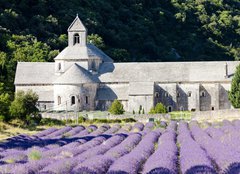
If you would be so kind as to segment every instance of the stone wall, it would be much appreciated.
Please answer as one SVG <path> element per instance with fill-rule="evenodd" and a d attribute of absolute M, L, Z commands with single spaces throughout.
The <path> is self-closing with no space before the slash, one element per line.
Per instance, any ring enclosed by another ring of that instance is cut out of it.
<path fill-rule="evenodd" d="M 148 113 L 153 105 L 153 96 L 151 95 L 146 95 L 144 96 L 141 95 L 137 96 L 129 96 L 128 105 L 128 109 L 127 111 L 131 113 L 132 113 L 134 109 L 135 113 L 139 113 L 138 112 L 141 105 L 143 110 L 144 108 L 145 113 Z"/>
<path fill-rule="evenodd" d="M 55 105 L 54 110 L 64 110 L 73 111 L 78 110 L 76 111 L 83 110 L 94 110 L 95 108 L 95 100 L 96 94 L 97 84 L 84 84 L 82 85 L 54 85 L 54 97 Z M 71 97 L 74 96 L 75 96 L 75 104 L 71 104 Z M 61 104 L 58 104 L 58 97 L 61 97 Z"/>
<path fill-rule="evenodd" d="M 193 112 L 192 115 L 192 120 L 203 121 L 214 121 L 227 119 L 230 120 L 236 119 L 240 119 L 240 109 L 226 109 L 228 110 L 223 110 L 207 111 Z"/>

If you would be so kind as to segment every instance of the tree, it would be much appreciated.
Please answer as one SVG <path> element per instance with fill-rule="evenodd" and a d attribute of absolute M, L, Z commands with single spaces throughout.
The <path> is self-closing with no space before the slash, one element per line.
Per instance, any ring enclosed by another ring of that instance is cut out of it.
<path fill-rule="evenodd" d="M 149 114 L 154 114 L 163 113 L 167 113 L 167 110 L 165 106 L 161 103 L 157 103 L 155 107 L 151 108 Z"/>
<path fill-rule="evenodd" d="M 98 34 L 90 34 L 92 35 L 88 35 L 87 39 L 88 43 L 92 43 L 93 44 L 97 47 L 101 49 L 105 47 L 103 40 Z"/>
<path fill-rule="evenodd" d="M 108 111 L 112 114 L 115 115 L 120 115 L 124 113 L 125 112 L 123 108 L 123 106 L 120 101 L 119 102 L 116 98 L 113 103 L 111 105 Z"/>
<path fill-rule="evenodd" d="M 29 123 L 31 120 L 38 119 L 38 113 L 39 111 L 37 107 L 36 106 L 38 99 L 38 95 L 34 92 L 31 90 L 26 91 L 28 92 L 20 91 L 19 91 L 16 93 L 14 101 L 11 104 L 10 109 L 10 113 L 12 117 L 13 118 L 17 118 L 22 120 L 26 123 Z M 39 119 L 38 121 L 40 121 Z"/>
<path fill-rule="evenodd" d="M 232 80 L 231 86 L 231 90 L 229 91 L 228 96 L 230 101 L 234 107 L 235 108 L 240 108 L 240 65 L 238 65 L 238 67 L 236 69 L 234 76 Z"/>
<path fill-rule="evenodd" d="M 12 52 L 12 59 L 17 62 L 17 61 L 32 62 L 43 62 L 48 60 L 52 60 L 53 57 L 49 57 L 52 56 L 56 56 L 56 54 L 53 54 L 50 47 L 45 43 L 38 41 L 37 38 L 31 35 L 25 35 L 27 36 L 21 35 L 12 35 L 12 39 L 7 42 L 7 46 Z"/>
<path fill-rule="evenodd" d="M 9 94 L 5 92 L 4 91 L 3 85 L 5 84 L 1 83 L 0 84 L 0 120 L 7 120 L 9 115 L 10 98 Z"/>

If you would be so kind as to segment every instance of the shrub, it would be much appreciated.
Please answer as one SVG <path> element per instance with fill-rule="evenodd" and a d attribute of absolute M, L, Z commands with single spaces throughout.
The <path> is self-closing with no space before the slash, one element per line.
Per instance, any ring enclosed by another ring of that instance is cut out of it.
<path fill-rule="evenodd" d="M 19 127 L 24 127 L 25 123 L 23 120 L 19 119 L 12 119 L 9 123 L 14 126 Z"/>
<path fill-rule="evenodd" d="M 40 125 L 54 126 L 58 125 L 57 126 L 65 125 L 64 121 L 51 118 L 42 118 L 40 122 Z"/>
<path fill-rule="evenodd" d="M 149 114 L 154 114 L 163 113 L 167 113 L 167 110 L 165 106 L 161 103 L 157 103 L 155 107 L 151 108 Z"/>
<path fill-rule="evenodd" d="M 14 101 L 11 104 L 10 109 L 10 113 L 12 117 L 13 118 L 17 118 L 22 120 L 26 123 L 27 123 L 28 125 L 30 120 L 34 120 L 39 121 L 39 117 L 38 113 L 39 111 L 37 107 L 36 106 L 38 99 L 38 95 L 32 91 L 30 90 L 26 91 L 28 92 L 20 91 L 16 93 Z"/>
<path fill-rule="evenodd" d="M 109 112 L 114 115 L 120 115 L 124 113 L 125 112 L 123 108 L 123 106 L 120 101 L 119 101 L 115 99 L 113 103 L 111 105 L 109 109 Z"/>
<path fill-rule="evenodd" d="M 80 123 L 84 123 L 86 120 L 87 119 L 82 116 L 79 116 L 78 119 L 79 124 Z"/>
<path fill-rule="evenodd" d="M 28 159 L 31 160 L 39 160 L 43 157 L 42 156 L 40 152 L 36 150 L 32 150 L 28 155 Z"/>
<path fill-rule="evenodd" d="M 121 120 L 124 122 L 136 122 L 136 120 L 132 118 L 126 118 Z"/>
<path fill-rule="evenodd" d="M 0 83 L 0 121 L 8 121 L 9 117 L 8 119 L 9 111 L 9 107 L 11 102 L 10 101 L 10 95 L 8 93 L 4 92 L 4 84 L 2 83 Z"/>

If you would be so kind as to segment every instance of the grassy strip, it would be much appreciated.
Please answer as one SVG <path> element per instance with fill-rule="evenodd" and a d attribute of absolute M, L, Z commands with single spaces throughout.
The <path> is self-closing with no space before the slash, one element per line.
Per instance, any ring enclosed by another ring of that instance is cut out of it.
<path fill-rule="evenodd" d="M 174 112 L 171 112 L 170 115 L 171 120 L 191 120 L 192 119 L 191 112 L 189 111 L 178 111 Z"/>

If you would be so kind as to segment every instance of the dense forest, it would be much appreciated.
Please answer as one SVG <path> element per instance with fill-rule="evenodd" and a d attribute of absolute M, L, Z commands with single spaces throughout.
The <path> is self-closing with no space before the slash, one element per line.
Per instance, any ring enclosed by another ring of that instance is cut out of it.
<path fill-rule="evenodd" d="M 16 61 L 53 61 L 53 59 L 67 44 L 67 29 L 77 14 L 88 29 L 89 39 L 113 58 L 116 62 L 125 61 L 191 61 L 214 60 L 240 60 L 240 0 L 113 0 L 18 0 L 0 0 L 0 90 L 9 93 L 11 97 L 14 90 L 13 83 L 16 65 Z"/>

